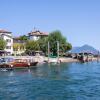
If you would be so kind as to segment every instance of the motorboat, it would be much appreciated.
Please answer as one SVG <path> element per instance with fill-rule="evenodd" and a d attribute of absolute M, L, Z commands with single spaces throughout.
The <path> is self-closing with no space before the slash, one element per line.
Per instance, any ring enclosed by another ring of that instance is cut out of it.
<path fill-rule="evenodd" d="M 27 68 L 31 65 L 26 61 L 28 60 L 24 59 L 20 58 L 21 59 L 17 58 L 19 59 L 14 59 L 14 62 L 12 64 L 14 68 Z"/>
<path fill-rule="evenodd" d="M 13 70 L 13 64 L 12 66 L 13 58 L 11 58 L 5 57 L 7 58 L 3 57 L 5 58 L 0 58 L 0 71 L 8 71 Z"/>
<path fill-rule="evenodd" d="M 28 58 L 16 58 L 14 62 L 13 63 L 13 67 L 16 68 L 30 68 L 36 66 L 38 62 L 34 62 L 32 59 Z"/>
<path fill-rule="evenodd" d="M 13 67 L 12 62 L 13 62 L 13 58 L 7 58 L 9 57 L 5 58 L 6 57 L 0 59 L 0 68 L 12 68 Z"/>
<path fill-rule="evenodd" d="M 12 69 L 15 68 L 31 68 L 37 65 L 38 62 L 36 62 L 29 58 L 13 58 L 3 57 L 5 58 L 1 58 L 0 61 L 0 68 Z"/>
<path fill-rule="evenodd" d="M 38 63 L 39 62 L 30 62 L 30 67 L 36 66 Z"/>

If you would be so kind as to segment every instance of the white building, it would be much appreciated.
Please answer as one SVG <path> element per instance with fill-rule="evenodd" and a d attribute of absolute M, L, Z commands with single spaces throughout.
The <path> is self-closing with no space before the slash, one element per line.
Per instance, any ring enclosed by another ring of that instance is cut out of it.
<path fill-rule="evenodd" d="M 0 38 L 4 39 L 6 42 L 7 43 L 6 46 L 5 50 L 7 53 L 9 55 L 13 53 L 13 43 L 12 32 L 11 32 L 4 30 L 0 29 Z"/>
<path fill-rule="evenodd" d="M 35 40 L 35 41 L 39 39 L 40 38 L 49 36 L 48 35 L 48 34 L 44 32 L 40 32 L 39 30 L 35 30 L 29 33 L 28 34 L 29 39 L 31 40 Z"/>

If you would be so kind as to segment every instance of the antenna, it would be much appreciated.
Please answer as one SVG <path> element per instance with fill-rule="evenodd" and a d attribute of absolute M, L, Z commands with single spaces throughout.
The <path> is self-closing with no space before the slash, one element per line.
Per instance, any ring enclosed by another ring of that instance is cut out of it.
<path fill-rule="evenodd" d="M 34 26 L 33 31 L 36 31 L 36 27 L 35 28 Z"/>

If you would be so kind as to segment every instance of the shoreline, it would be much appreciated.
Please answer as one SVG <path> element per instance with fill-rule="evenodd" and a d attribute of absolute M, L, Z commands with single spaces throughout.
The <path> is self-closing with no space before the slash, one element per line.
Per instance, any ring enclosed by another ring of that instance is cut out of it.
<path fill-rule="evenodd" d="M 60 56 L 59 61 L 66 63 L 81 62 L 80 60 L 68 57 L 61 57 Z M 100 59 L 93 57 L 92 60 L 88 61 L 89 62 L 96 61 L 100 61 Z M 49 59 L 50 62 L 55 61 L 57 61 L 57 58 L 49 58 Z M 48 58 L 46 57 L 45 56 L 45 60 L 48 61 Z"/>
<path fill-rule="evenodd" d="M 39 61 L 37 62 L 42 63 L 46 61 L 47 63 L 48 61 L 48 57 L 42 56 L 1 56 L 0 58 L 5 57 L 11 57 L 16 59 L 20 58 L 18 59 L 33 59 L 35 61 Z M 75 62 L 81 62 L 77 59 L 76 59 L 68 57 L 59 57 L 59 61 L 68 63 Z M 49 58 L 49 62 L 57 62 L 58 60 L 58 58 Z M 88 62 L 95 61 L 100 61 L 100 57 L 99 59 L 95 57 L 93 57 L 91 61 Z"/>

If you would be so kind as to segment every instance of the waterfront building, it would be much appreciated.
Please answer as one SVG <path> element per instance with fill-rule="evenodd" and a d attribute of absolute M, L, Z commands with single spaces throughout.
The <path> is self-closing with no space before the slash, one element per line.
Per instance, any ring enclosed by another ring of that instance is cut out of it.
<path fill-rule="evenodd" d="M 25 49 L 25 45 L 26 41 L 22 40 L 18 37 L 14 37 L 16 38 L 13 38 L 13 54 L 16 55 L 20 55 L 24 53 L 25 53 L 26 47 Z"/>
<path fill-rule="evenodd" d="M 11 55 L 13 52 L 13 43 L 12 32 L 11 32 L 4 30 L 0 29 L 0 38 L 1 38 L 6 41 L 6 46 L 4 50 L 7 52 L 7 55 Z"/>
<path fill-rule="evenodd" d="M 41 38 L 49 36 L 48 35 L 48 33 L 42 32 L 38 30 L 33 30 L 35 31 L 32 31 L 29 33 L 28 34 L 29 39 L 32 40 L 36 41 L 37 40 Z"/>

